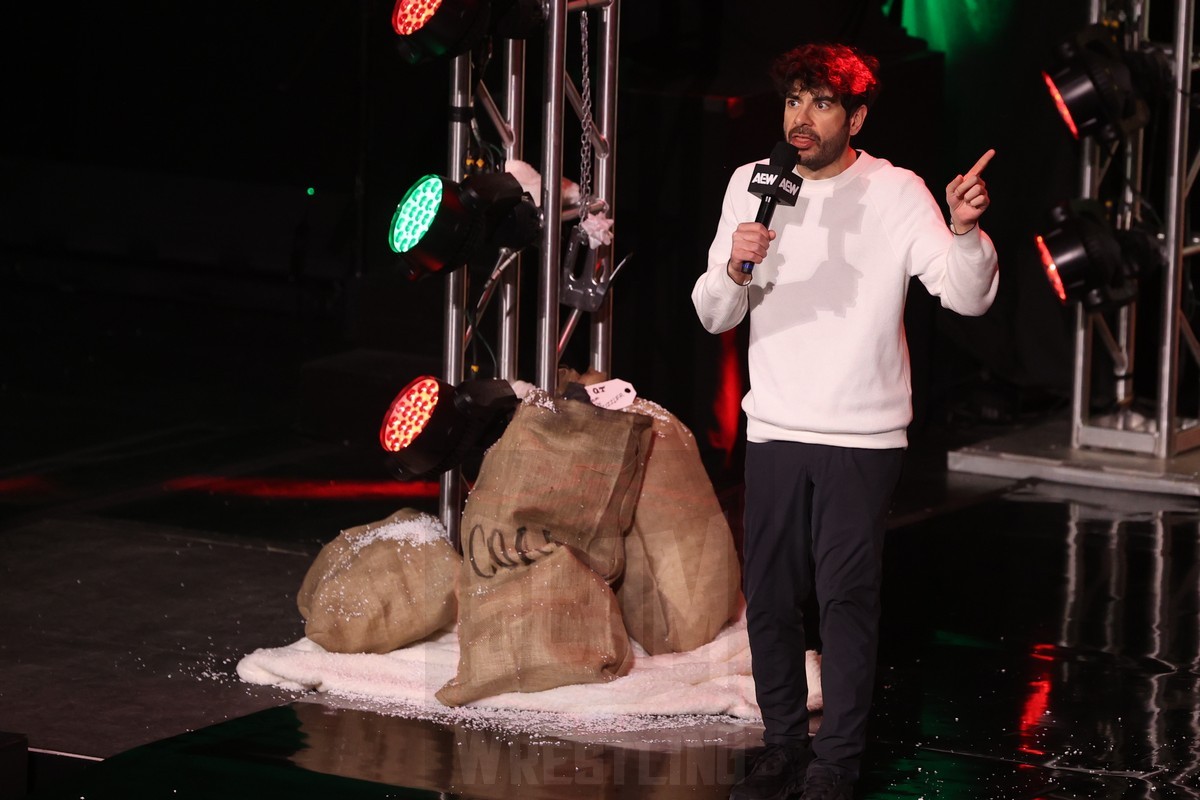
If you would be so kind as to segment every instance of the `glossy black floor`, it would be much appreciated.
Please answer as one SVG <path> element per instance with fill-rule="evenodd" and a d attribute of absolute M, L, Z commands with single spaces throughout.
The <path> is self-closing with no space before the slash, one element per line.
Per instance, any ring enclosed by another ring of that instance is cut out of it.
<path fill-rule="evenodd" d="M 297 421 L 301 377 L 337 338 L 296 307 L 215 310 L 185 300 L 106 296 L 39 284 L 8 286 L 0 300 L 5 340 L 0 422 L 0 732 L 0 797 L 96 798 L 431 797 L 498 798 L 724 798 L 758 732 L 728 720 L 613 737 L 524 732 L 409 719 L 238 681 L 235 662 L 254 648 L 286 645 L 303 634 L 294 594 L 313 556 L 339 529 L 383 517 L 400 506 L 434 507 L 428 492 L 407 495 L 384 474 L 374 448 L 305 433 Z M 1182 499 L 945 473 L 944 448 L 998 433 L 995 428 L 930 426 L 914 441 L 887 535 L 884 639 L 861 798 L 1200 798 L 1200 508 Z M 736 514 L 737 485 L 722 485 L 722 497 Z"/>

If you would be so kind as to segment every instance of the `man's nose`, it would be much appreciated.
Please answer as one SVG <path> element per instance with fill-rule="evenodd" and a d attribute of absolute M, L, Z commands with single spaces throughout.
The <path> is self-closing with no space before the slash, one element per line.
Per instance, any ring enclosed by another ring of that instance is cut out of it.
<path fill-rule="evenodd" d="M 796 106 L 792 109 L 791 122 L 793 126 L 800 125 L 810 125 L 812 121 L 810 111 L 810 107 L 806 104 L 801 104 Z"/>

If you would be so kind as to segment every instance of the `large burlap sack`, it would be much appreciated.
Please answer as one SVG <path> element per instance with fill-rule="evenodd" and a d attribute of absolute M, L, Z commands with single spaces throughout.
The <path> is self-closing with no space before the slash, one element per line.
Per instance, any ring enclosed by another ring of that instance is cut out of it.
<path fill-rule="evenodd" d="M 513 567 L 465 558 L 463 572 L 475 576 L 461 584 L 459 626 L 460 657 L 456 676 L 435 694 L 445 705 L 458 706 L 486 697 L 511 691 L 534 692 L 570 684 L 604 682 L 626 674 L 632 666 L 632 652 L 615 595 L 605 580 L 584 564 L 572 548 L 540 537 L 537 547 L 523 547 Z M 467 549 L 478 553 L 488 551 L 477 532 L 473 543 L 468 533 Z M 494 543 L 493 548 L 506 548 L 506 543 Z"/>
<path fill-rule="evenodd" d="M 582 401 L 551 397 L 536 388 L 518 408 L 500 439 L 487 452 L 475 484 L 467 500 L 462 523 L 464 540 L 474 528 L 491 537 L 496 532 L 512 543 L 521 529 L 572 546 L 589 567 L 610 583 L 618 578 L 624 569 L 624 535 L 631 525 L 650 440 L 649 418 L 603 409 Z"/>
<path fill-rule="evenodd" d="M 640 397 L 626 411 L 647 416 L 653 421 L 653 436 L 632 526 L 626 540 L 626 569 L 617 594 L 630 635 L 651 654 L 688 651 L 711 642 L 720 629 L 738 613 L 741 602 L 739 561 L 730 528 L 702 462 L 692 432 L 669 411 Z"/>
<path fill-rule="evenodd" d="M 711 641 L 719 630 L 740 611 L 740 566 L 731 531 L 702 462 L 693 434 L 677 417 L 655 403 L 638 398 L 625 411 L 647 416 L 653 421 L 651 443 L 631 530 L 625 540 L 626 568 L 617 590 L 629 634 L 651 654 L 688 651 Z M 582 375 L 570 369 L 559 369 L 559 392 L 574 382 L 586 387 L 608 379 L 607 375 L 591 370 Z"/>
<path fill-rule="evenodd" d="M 384 653 L 423 639 L 454 621 L 457 609 L 455 586 L 461 558 L 448 541 L 446 530 L 436 518 L 411 509 L 402 509 L 385 519 L 345 530 L 324 546 L 308 570 L 297 596 L 297 604 L 305 623 L 305 636 L 330 651 Z"/>

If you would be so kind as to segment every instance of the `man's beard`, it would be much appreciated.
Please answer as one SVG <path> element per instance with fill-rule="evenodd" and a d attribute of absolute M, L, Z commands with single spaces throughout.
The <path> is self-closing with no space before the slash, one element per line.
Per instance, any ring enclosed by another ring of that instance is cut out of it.
<path fill-rule="evenodd" d="M 811 171 L 818 171 L 835 162 L 842 156 L 848 146 L 850 137 L 848 124 L 835 134 L 834 138 L 818 140 L 815 150 L 799 153 L 798 164 Z M 810 131 L 806 131 L 802 133 L 812 138 L 816 134 Z M 797 129 L 789 133 L 789 140 L 792 134 L 801 133 Z"/>

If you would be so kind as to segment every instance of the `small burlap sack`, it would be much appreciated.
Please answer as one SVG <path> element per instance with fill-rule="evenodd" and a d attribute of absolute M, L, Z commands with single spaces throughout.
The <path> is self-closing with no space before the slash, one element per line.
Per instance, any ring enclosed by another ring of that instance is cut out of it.
<path fill-rule="evenodd" d="M 305 621 L 305 636 L 329 651 L 385 653 L 420 640 L 454 621 L 457 609 L 455 583 L 461 559 L 448 540 L 444 527 L 435 517 L 404 508 L 385 519 L 345 530 L 323 547 L 306 574 L 297 597 L 297 605 Z"/>
<path fill-rule="evenodd" d="M 459 625 L 460 657 L 456 676 L 435 694 L 444 705 L 458 706 L 486 697 L 511 691 L 534 692 L 570 684 L 604 682 L 626 674 L 632 666 L 632 652 L 615 595 L 605 581 L 583 563 L 572 548 L 540 537 L 538 549 L 523 548 L 515 566 L 480 566 L 491 575 L 478 575 L 466 557 L 462 573 L 474 576 L 461 585 Z M 479 552 L 488 551 L 477 533 L 475 543 L 468 538 L 467 547 Z M 493 550 L 504 546 L 495 542 Z"/>
<path fill-rule="evenodd" d="M 489 535 L 497 531 L 511 543 L 521 528 L 575 548 L 587 565 L 609 583 L 620 577 L 624 567 L 624 535 L 631 525 L 650 440 L 651 421 L 646 417 L 602 409 L 583 401 L 555 398 L 536 388 L 518 408 L 501 438 L 486 453 L 479 475 L 466 503 L 462 525 L 464 536 L 477 527 Z"/>

